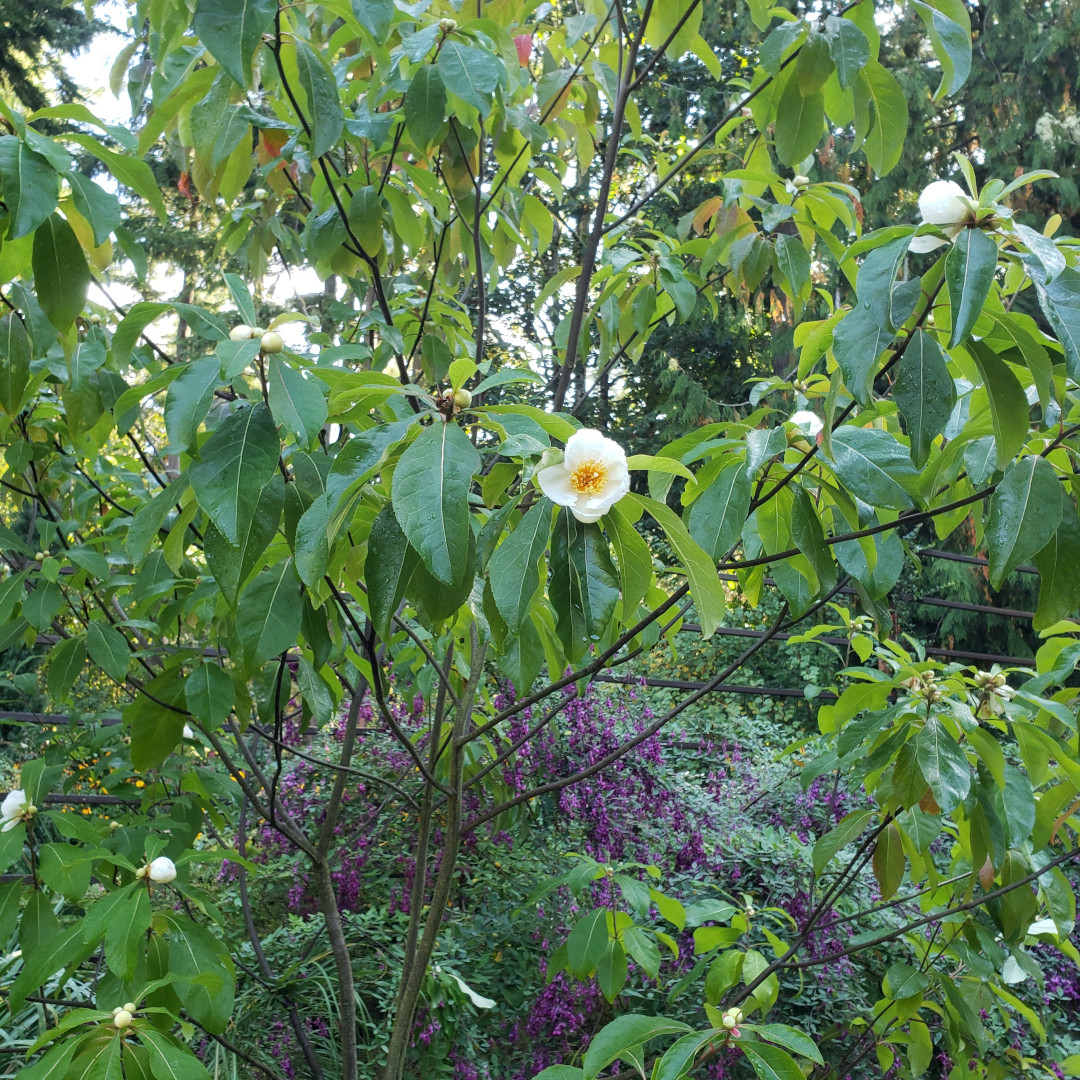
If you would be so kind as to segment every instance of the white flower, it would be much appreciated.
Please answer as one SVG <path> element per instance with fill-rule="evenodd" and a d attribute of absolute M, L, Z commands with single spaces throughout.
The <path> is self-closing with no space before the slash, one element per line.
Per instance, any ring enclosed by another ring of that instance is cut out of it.
<path fill-rule="evenodd" d="M 195 739 L 195 735 L 194 731 L 190 725 L 186 724 L 183 726 L 182 737 L 184 739 Z"/>
<path fill-rule="evenodd" d="M 21 821 L 32 815 L 37 810 L 29 804 L 25 791 L 21 789 L 15 789 L 8 794 L 0 805 L 0 820 L 2 824 L 0 831 L 5 832 L 12 830 Z"/>
<path fill-rule="evenodd" d="M 790 416 L 790 421 L 802 429 L 810 438 L 816 438 L 817 434 L 823 429 L 823 423 L 819 417 L 813 412 L 806 410 L 801 410 Z"/>
<path fill-rule="evenodd" d="M 539 470 L 536 480 L 544 494 L 558 505 L 568 507 L 575 518 L 584 523 L 595 522 L 629 491 L 630 482 L 625 452 L 617 443 L 593 429 L 581 429 L 570 436 L 566 443 L 563 463 Z"/>
<path fill-rule="evenodd" d="M 176 878 L 176 868 L 172 860 L 164 856 L 160 856 L 152 861 L 149 865 L 149 870 L 148 875 L 151 881 L 158 883 L 168 883 L 172 881 Z"/>
<path fill-rule="evenodd" d="M 930 183 L 919 196 L 919 209 L 924 222 L 942 227 L 943 231 L 951 238 L 959 232 L 963 223 L 971 214 L 971 204 L 960 186 L 951 180 L 940 180 Z M 910 251 L 917 253 L 929 252 L 944 244 L 944 240 L 931 235 L 913 237 L 909 247 Z"/>

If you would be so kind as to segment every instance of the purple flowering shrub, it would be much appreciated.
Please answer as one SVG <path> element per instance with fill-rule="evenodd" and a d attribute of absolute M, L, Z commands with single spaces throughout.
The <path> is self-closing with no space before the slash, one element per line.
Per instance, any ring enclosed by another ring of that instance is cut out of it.
<path fill-rule="evenodd" d="M 715 947 L 697 952 L 694 927 L 674 927 L 651 902 L 634 911 L 609 875 L 552 888 L 539 902 L 525 903 L 531 888 L 557 878 L 581 859 L 622 866 L 619 873 L 690 907 L 726 903 L 743 932 L 739 943 L 771 956 L 773 945 L 804 929 L 818 898 L 809 861 L 809 846 L 868 798 L 822 775 L 800 785 L 797 766 L 758 743 L 717 736 L 714 710 L 704 708 L 679 730 L 666 729 L 608 767 L 465 834 L 457 883 L 413 1031 L 412 1050 L 416 1074 L 483 1080 L 527 1080 L 549 1065 L 578 1061 L 595 1033 L 621 1011 L 656 1012 L 704 1027 L 703 1001 L 723 1005 L 708 983 Z M 416 881 L 417 812 L 392 792 L 415 796 L 419 789 L 411 758 L 383 733 L 363 714 L 356 761 L 362 773 L 347 784 L 332 877 L 351 941 L 367 1049 L 374 1060 L 386 1035 Z M 769 1021 L 793 1024 L 809 1033 L 852 1080 L 884 1075 L 876 1057 L 850 1059 L 858 1044 L 859 1016 L 872 1016 L 886 968 L 900 953 L 873 950 L 850 957 L 838 956 L 859 932 L 897 925 L 917 907 L 898 906 L 868 921 L 851 917 L 880 898 L 868 869 L 816 922 L 801 955 L 820 964 L 784 976 Z M 478 760 L 464 806 L 466 820 L 498 800 L 584 770 L 651 723 L 655 698 L 638 687 L 566 692 L 562 710 L 545 726 L 527 709 L 492 744 L 506 758 L 493 768 Z M 285 914 L 286 926 L 266 941 L 276 963 L 290 973 L 289 993 L 317 1039 L 326 1004 L 325 944 L 305 863 L 274 830 L 264 827 L 251 835 L 247 854 L 261 869 L 251 882 L 256 912 L 268 930 Z M 564 944 L 580 917 L 603 906 L 656 942 L 655 970 L 630 954 L 621 995 L 609 1002 L 596 977 L 575 978 L 566 963 Z M 247 991 L 254 1006 L 237 1020 L 289 1078 L 302 1057 L 289 1025 L 268 1031 L 262 1020 L 273 1001 L 254 983 Z M 281 774 L 280 789 L 289 812 L 317 823 L 324 813 L 329 783 L 316 764 L 298 758 Z M 1066 1016 L 1080 995 L 1075 972 L 1048 959 L 1044 1006 Z M 423 746 L 426 707 L 420 699 L 394 702 L 395 720 Z M 715 1080 L 748 1075 L 741 1054 L 720 1053 L 700 1073 Z M 319 744 L 290 729 L 285 739 L 319 758 Z M 320 737 L 340 740 L 340 728 Z"/>

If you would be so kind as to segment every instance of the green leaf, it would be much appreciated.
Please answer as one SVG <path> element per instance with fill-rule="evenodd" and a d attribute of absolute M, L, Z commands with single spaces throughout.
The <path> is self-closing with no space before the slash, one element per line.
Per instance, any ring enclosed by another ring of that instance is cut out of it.
<path fill-rule="evenodd" d="M 120 224 L 122 213 L 119 201 L 116 196 L 104 190 L 97 184 L 80 173 L 73 171 L 67 173 L 66 177 L 71 186 L 73 200 L 77 209 L 91 224 L 95 243 L 101 245 L 107 241 L 115 228 Z"/>
<path fill-rule="evenodd" d="M 302 606 L 299 585 L 290 559 L 286 559 L 259 574 L 241 594 L 237 608 L 236 630 L 244 649 L 245 660 L 251 669 L 295 646 L 300 629 Z"/>
<path fill-rule="evenodd" d="M 431 65 L 424 65 L 415 74 L 406 92 L 404 102 L 404 113 L 407 130 L 418 148 L 426 150 L 434 140 L 443 125 L 447 99 L 444 84 L 437 68 Z"/>
<path fill-rule="evenodd" d="M 114 359 L 122 364 L 127 364 L 130 359 L 131 353 L 146 327 L 166 311 L 170 310 L 172 305 L 164 302 L 144 302 L 134 304 L 117 326 L 111 342 L 111 352 Z"/>
<path fill-rule="evenodd" d="M 150 1067 L 150 1074 L 157 1080 L 210 1080 L 210 1075 L 204 1066 L 186 1047 L 179 1044 L 170 1037 L 142 1024 L 139 1029 L 139 1039 L 145 1048 Z"/>
<path fill-rule="evenodd" d="M 556 613 L 556 629 L 569 657 L 575 660 L 581 657 L 592 643 L 599 640 L 611 619 L 619 596 L 619 584 L 617 574 L 611 562 L 607 542 L 597 525 L 578 522 L 565 508 L 555 520 L 551 550 L 551 578 L 548 591 L 549 598 Z"/>
<path fill-rule="evenodd" d="M 269 405 L 276 421 L 293 434 L 304 449 L 313 445 L 327 419 L 328 411 L 324 385 L 318 379 L 305 377 L 286 363 L 279 355 L 273 355 L 270 361 L 269 380 Z"/>
<path fill-rule="evenodd" d="M 219 727 L 226 721 L 235 702 L 235 689 L 233 681 L 220 665 L 209 661 L 205 661 L 190 672 L 184 683 L 184 695 L 187 708 L 196 719 L 212 729 Z"/>
<path fill-rule="evenodd" d="M 937 8 L 943 6 L 940 2 L 936 5 L 918 0 L 913 0 L 913 5 L 923 20 L 942 71 L 941 82 L 934 96 L 935 100 L 955 92 L 966 82 L 971 70 L 972 48 L 970 18 L 962 2 L 956 5 L 955 11 L 963 21 L 962 25 Z"/>
<path fill-rule="evenodd" d="M 464 561 L 455 565 L 456 580 L 448 585 L 437 580 L 428 571 L 422 561 L 418 560 L 406 587 L 406 594 L 422 622 L 429 626 L 455 615 L 471 594 L 476 574 L 476 543 L 474 533 L 468 533 L 468 551 Z"/>
<path fill-rule="evenodd" d="M 200 450 L 200 461 L 189 469 L 190 482 L 200 505 L 227 540 L 235 545 L 239 542 L 244 525 L 254 514 L 263 490 L 277 469 L 280 445 L 272 414 L 264 404 L 260 403 L 240 410 L 227 417 Z"/>
<path fill-rule="evenodd" d="M 583 979 L 588 977 L 594 972 L 608 948 L 609 936 L 607 925 L 607 917 L 608 913 L 606 908 L 597 908 L 577 920 L 566 941 L 567 960 L 570 971 L 577 977 Z"/>
<path fill-rule="evenodd" d="M 464 44 L 452 37 L 444 42 L 435 65 L 445 88 L 467 104 L 475 108 L 485 117 L 490 110 L 493 94 L 501 79 L 505 79 L 505 69 L 501 61 L 492 53 Z"/>
<path fill-rule="evenodd" d="M 833 352 L 843 377 L 844 384 L 860 404 L 869 404 L 871 397 L 871 382 L 878 358 L 893 339 L 894 333 L 886 327 L 877 313 L 869 307 L 869 302 L 863 302 L 842 319 L 833 334 Z"/>
<path fill-rule="evenodd" d="M 985 532 L 991 586 L 997 591 L 1009 573 L 1017 566 L 1031 558 L 1049 543 L 1062 519 L 1062 494 L 1055 470 L 1044 458 L 1028 456 L 1011 464 L 991 497 Z"/>
<path fill-rule="evenodd" d="M 49 655 L 48 672 L 48 688 L 50 696 L 56 703 L 66 699 L 72 687 L 82 670 L 87 654 L 85 637 L 80 636 L 62 641 L 52 649 Z"/>
<path fill-rule="evenodd" d="M 803 95 L 798 79 L 793 73 L 788 79 L 778 103 L 775 127 L 775 146 L 778 157 L 786 166 L 793 167 L 815 149 L 822 135 L 824 124 L 824 98 L 821 92 L 816 91 Z"/>
<path fill-rule="evenodd" d="M 395 471 L 392 498 L 395 515 L 405 535 L 424 561 L 432 575 L 445 584 L 452 584 L 467 554 L 469 528 L 469 492 L 473 475 L 479 467 L 479 455 L 457 423 L 437 421 L 422 431 L 404 452 Z"/>
<path fill-rule="evenodd" d="M 1064 349 L 1067 373 L 1074 379 L 1080 379 L 1080 270 L 1070 267 L 1062 271 L 1049 285 L 1035 280 L 1040 305 Z"/>
<path fill-rule="evenodd" d="M 146 200 L 153 208 L 161 221 L 168 217 L 158 181 L 147 163 L 131 156 L 110 150 L 94 137 L 80 132 L 67 132 L 64 140 L 78 144 L 100 160 L 116 180 Z M 123 234 L 118 232 L 118 238 Z"/>
<path fill-rule="evenodd" d="M 872 868 L 880 890 L 882 900 L 887 900 L 895 894 L 902 881 L 905 868 L 905 862 L 900 833 L 896 826 L 891 822 L 878 837 L 872 859 Z"/>
<path fill-rule="evenodd" d="M 55 1045 L 39 1060 L 31 1065 L 21 1068 L 18 1075 L 23 1080 L 63 1080 L 71 1066 L 71 1060 L 83 1045 L 82 1040 L 75 1038 L 68 1038 Z"/>
<path fill-rule="evenodd" d="M 989 402 L 993 422 L 997 469 L 1004 469 L 1020 451 L 1027 440 L 1030 424 L 1030 407 L 1023 387 L 1007 363 L 981 342 L 974 342 L 968 347 L 978 365 Z"/>
<path fill-rule="evenodd" d="M 277 7 L 276 0 L 198 0 L 192 22 L 193 30 L 201 42 L 235 82 L 246 88 L 250 83 L 252 60 L 264 34 L 270 29 Z"/>
<path fill-rule="evenodd" d="M 824 868 L 836 853 L 860 836 L 873 816 L 873 812 L 868 810 L 850 812 L 829 832 L 820 837 L 813 846 L 812 859 L 815 875 L 819 876 Z"/>
<path fill-rule="evenodd" d="M 57 214 L 53 214 L 40 225 L 34 235 L 32 260 L 37 298 L 50 321 L 59 331 L 67 331 L 85 305 L 91 276 L 82 248 L 69 224 Z"/>
<path fill-rule="evenodd" d="M 125 1042 L 118 1032 L 111 1032 L 106 1028 L 103 1032 L 96 1032 L 82 1044 L 84 1049 L 74 1060 L 65 1080 L 124 1080 L 121 1062 Z"/>
<path fill-rule="evenodd" d="M 596 973 L 597 983 L 608 1002 L 613 1002 L 625 985 L 628 971 L 626 953 L 620 941 L 609 941 L 609 947 L 597 964 Z"/>
<path fill-rule="evenodd" d="M 105 956 L 109 969 L 119 978 L 126 981 L 134 977 L 151 921 L 151 910 L 148 890 L 138 882 L 132 892 L 110 908 L 110 915 L 105 925 Z"/>
<path fill-rule="evenodd" d="M 777 268 L 787 283 L 789 296 L 794 300 L 802 296 L 811 279 L 811 256 L 798 237 L 781 234 L 775 239 L 775 255 Z"/>
<path fill-rule="evenodd" d="M 605 525 L 619 568 L 624 622 L 629 622 L 636 612 L 639 604 L 643 601 L 653 580 L 653 564 L 652 555 L 647 544 L 622 509 L 616 503 L 605 516 Z"/>
<path fill-rule="evenodd" d="M 522 519 L 495 551 L 489 563 L 492 597 L 510 633 L 515 635 L 519 632 L 522 621 L 527 617 L 531 600 L 539 585 L 539 564 L 547 548 L 550 535 L 553 504 L 546 498 L 540 500 Z"/>
<path fill-rule="evenodd" d="M 852 86 L 857 75 L 870 61 L 870 47 L 866 36 L 858 26 L 850 20 L 831 15 L 826 18 L 825 34 L 841 88 L 847 90 Z"/>
<path fill-rule="evenodd" d="M 864 146 L 868 164 L 880 177 L 890 172 L 900 159 L 908 126 L 908 108 L 906 98 L 896 78 L 876 61 L 871 61 L 855 76 L 854 89 L 857 114 L 868 102 L 874 105 L 874 121 Z"/>
<path fill-rule="evenodd" d="M 938 805 L 944 813 L 949 813 L 966 797 L 971 785 L 971 768 L 965 755 L 952 736 L 936 717 L 930 717 L 916 737 L 916 759 L 923 776 L 930 788 Z"/>
<path fill-rule="evenodd" d="M 693 539 L 679 517 L 665 504 L 649 498 L 631 494 L 627 497 L 636 502 L 654 518 L 663 530 L 681 564 L 686 571 L 703 636 L 706 640 L 711 637 L 723 617 L 726 602 L 723 587 L 717 574 L 714 562 Z"/>
<path fill-rule="evenodd" d="M 590 1043 L 583 1060 L 583 1068 L 587 1078 L 596 1077 L 600 1071 L 627 1050 L 644 1044 L 661 1035 L 673 1033 L 686 1033 L 691 1029 L 684 1023 L 653 1016 L 622 1015 L 612 1021 L 599 1031 Z"/>
<path fill-rule="evenodd" d="M 135 698 L 123 711 L 123 720 L 131 729 L 131 759 L 133 767 L 142 773 L 157 768 L 181 741 L 186 714 L 180 670 L 172 667 L 146 684 L 145 691 L 138 691 Z"/>
<path fill-rule="evenodd" d="M 803 1073 L 791 1056 L 778 1047 L 743 1038 L 736 1043 L 750 1063 L 760 1080 L 801 1080 Z"/>
<path fill-rule="evenodd" d="M 966 340 L 981 313 L 993 283 L 997 264 L 997 245 L 989 234 L 978 228 L 963 228 L 955 239 L 946 259 L 945 272 L 952 315 L 952 330 L 948 348 L 953 348 Z"/>
<path fill-rule="evenodd" d="M 394 0 L 352 0 L 352 11 L 357 20 L 377 42 L 383 42 L 392 21 L 394 12 Z"/>
<path fill-rule="evenodd" d="M 206 417 L 214 397 L 214 392 L 220 382 L 220 363 L 217 357 L 209 356 L 188 363 L 176 379 L 170 383 L 166 394 L 164 417 L 170 448 L 176 453 L 187 451 L 197 445 L 198 431 Z"/>
<path fill-rule="evenodd" d="M 913 333 L 899 366 L 899 371 L 893 387 L 893 398 L 904 420 L 910 442 L 912 460 L 916 468 L 921 468 L 928 458 L 933 440 L 944 430 L 956 399 L 955 388 L 940 348 L 932 336 L 918 329 Z"/>
<path fill-rule="evenodd" d="M 913 506 L 911 497 L 895 477 L 915 477 L 916 471 L 907 450 L 890 434 L 884 430 L 845 426 L 832 433 L 832 443 L 835 472 L 842 483 L 852 494 L 873 506 L 903 509 Z"/>
<path fill-rule="evenodd" d="M 31 233 L 47 220 L 58 205 L 59 177 L 47 160 L 29 148 L 23 140 L 13 135 L 0 136 L 0 190 L 8 212 L 8 227 L 6 237 L 13 240 Z"/>
<path fill-rule="evenodd" d="M 313 157 L 317 158 L 328 152 L 336 143 L 344 131 L 344 119 L 336 82 L 321 57 L 307 42 L 297 36 L 294 40 L 300 85 L 307 100 L 307 114 L 311 127 L 311 152 Z"/>
<path fill-rule="evenodd" d="M 377 517 L 369 535 L 367 560 L 365 566 L 365 582 L 368 592 L 369 611 L 376 634 L 384 641 L 388 641 L 392 633 L 391 622 L 405 594 L 405 590 L 420 559 L 415 549 L 408 542 L 398 522 L 391 505 L 386 505 Z"/>
<path fill-rule="evenodd" d="M 275 536 L 281 517 L 286 484 L 280 474 L 275 474 L 261 492 L 253 514 L 239 523 L 238 544 L 231 544 L 211 522 L 204 531 L 204 550 L 209 570 L 229 603 L 235 605 L 239 591 Z"/>
<path fill-rule="evenodd" d="M 701 1049 L 709 1045 L 720 1034 L 714 1030 L 685 1035 L 670 1046 L 656 1064 L 652 1080 L 679 1080 L 687 1075 L 690 1066 Z"/>
<path fill-rule="evenodd" d="M 350 202 L 347 216 L 352 235 L 359 241 L 362 248 L 368 255 L 375 255 L 383 248 L 383 227 L 384 209 L 381 197 L 374 186 L 368 185 L 357 189 Z"/>
<path fill-rule="evenodd" d="M 1032 627 L 1040 631 L 1067 617 L 1074 616 L 1080 608 L 1080 575 L 1075 571 L 1080 565 L 1080 519 L 1071 500 L 1063 499 L 1063 511 L 1062 522 L 1047 545 L 1034 556 L 1034 563 L 1040 574 L 1039 601 Z"/>
<path fill-rule="evenodd" d="M 562 1065 L 555 1065 L 544 1069 L 541 1073 L 537 1074 L 534 1080 L 584 1080 L 585 1075 L 581 1069 L 574 1067 Z"/>
<path fill-rule="evenodd" d="M 236 305 L 242 321 L 249 326 L 256 326 L 258 322 L 257 315 L 252 297 L 246 284 L 241 277 L 232 273 L 224 273 L 223 278 L 230 293 Z"/>
<path fill-rule="evenodd" d="M 790 1026 L 782 1024 L 766 1024 L 762 1025 L 748 1024 L 744 1028 L 769 1041 L 776 1043 L 790 1050 L 819 1064 L 824 1063 L 815 1041 L 803 1032 Z"/>
<path fill-rule="evenodd" d="M 12 314 L 0 319 L 0 405 L 8 415 L 14 415 L 20 410 L 29 374 L 31 351 L 28 335 L 21 319 Z"/>
<path fill-rule="evenodd" d="M 111 678 L 119 683 L 123 682 L 127 672 L 131 654 L 127 640 L 119 630 L 99 620 L 88 623 L 86 641 L 90 658 L 97 665 Z"/>

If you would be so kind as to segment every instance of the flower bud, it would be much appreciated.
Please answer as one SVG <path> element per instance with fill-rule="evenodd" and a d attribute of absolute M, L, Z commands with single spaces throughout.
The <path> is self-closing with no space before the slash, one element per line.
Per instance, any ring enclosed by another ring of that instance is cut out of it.
<path fill-rule="evenodd" d="M 130 1002 L 123 1005 L 123 1010 L 131 1014 L 134 1014 L 138 1008 L 136 1004 Z"/>
<path fill-rule="evenodd" d="M 252 336 L 252 328 L 245 324 L 239 324 L 231 329 L 229 336 L 231 341 L 240 342 L 250 340 Z"/>
<path fill-rule="evenodd" d="M 168 883 L 176 879 L 176 867 L 170 858 L 159 856 L 150 863 L 147 869 L 150 880 L 157 883 Z"/>
<path fill-rule="evenodd" d="M 116 1028 L 122 1030 L 131 1026 L 133 1018 L 131 1013 L 124 1008 L 114 1014 L 113 1022 Z"/>
<path fill-rule="evenodd" d="M 140 880 L 146 878 L 149 872 L 149 868 L 146 866 L 142 866 L 136 870 L 136 878 Z"/>
<path fill-rule="evenodd" d="M 91 314 L 90 319 L 91 324 L 96 325 L 100 325 L 102 320 L 100 314 L 95 312 Z"/>
<path fill-rule="evenodd" d="M 722 1020 L 723 1027 L 728 1030 L 734 1030 L 743 1020 L 743 1011 L 737 1007 L 731 1007 L 723 1013 Z"/>
<path fill-rule="evenodd" d="M 803 189 L 809 186 L 810 182 L 809 178 L 801 173 L 793 177 L 792 184 L 799 189 Z"/>
<path fill-rule="evenodd" d="M 253 196 L 256 201 L 263 202 L 267 200 L 269 196 L 267 189 L 261 187 L 254 190 Z"/>
<path fill-rule="evenodd" d="M 460 388 L 453 393 L 452 397 L 455 408 L 460 409 L 468 408 L 472 403 L 472 396 L 471 392 L 464 388 Z"/>
<path fill-rule="evenodd" d="M 457 28 L 457 24 L 456 20 L 449 18 L 442 18 L 438 24 L 440 32 L 441 32 L 445 35 L 453 32 Z"/>
<path fill-rule="evenodd" d="M 282 352 L 284 348 L 284 342 L 281 334 L 274 330 L 270 330 L 262 335 L 260 341 L 260 347 L 262 352 L 270 354 L 276 354 Z"/>

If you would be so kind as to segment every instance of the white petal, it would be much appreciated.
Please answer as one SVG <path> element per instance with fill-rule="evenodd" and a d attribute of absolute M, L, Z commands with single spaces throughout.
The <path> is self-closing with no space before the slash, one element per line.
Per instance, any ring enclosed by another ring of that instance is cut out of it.
<path fill-rule="evenodd" d="M 607 508 L 607 506 L 595 509 L 591 509 L 582 504 L 569 507 L 570 511 L 577 520 L 583 523 L 594 523 L 602 517 Z"/>
<path fill-rule="evenodd" d="M 577 501 L 578 495 L 570 486 L 570 470 L 563 465 L 554 465 L 541 470 L 536 475 L 537 482 L 545 496 L 558 505 L 565 506 L 571 506 Z"/>
<path fill-rule="evenodd" d="M 176 870 L 175 865 L 172 860 L 164 856 L 160 856 L 152 861 L 149 865 L 149 879 L 157 883 L 167 883 L 173 881 L 176 877 Z"/>
<path fill-rule="evenodd" d="M 564 461 L 569 471 L 573 471 L 579 463 L 585 460 L 602 460 L 606 443 L 611 442 L 600 432 L 594 429 L 581 429 L 570 436 L 565 445 Z"/>
<path fill-rule="evenodd" d="M 21 789 L 13 789 L 4 799 L 0 807 L 0 817 L 6 821 L 10 820 L 10 824 L 5 826 L 5 830 L 14 826 L 18 818 L 23 814 L 27 801 L 25 792 Z"/>
<path fill-rule="evenodd" d="M 0 832 L 7 832 L 15 828 L 19 821 L 18 817 L 4 820 L 4 824 L 0 828 Z"/>
<path fill-rule="evenodd" d="M 909 251 L 913 253 L 927 253 L 938 248 L 947 242 L 931 234 L 920 236 L 914 236 L 909 246 Z"/>
<path fill-rule="evenodd" d="M 798 426 L 812 437 L 817 435 L 823 428 L 823 424 L 820 418 L 814 413 L 808 410 L 800 410 L 791 416 L 790 421 Z"/>
<path fill-rule="evenodd" d="M 919 209 L 924 221 L 941 225 L 952 224 L 963 219 L 969 213 L 969 205 L 960 186 L 953 181 L 938 180 L 930 183 L 919 196 Z"/>

